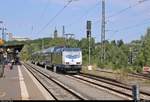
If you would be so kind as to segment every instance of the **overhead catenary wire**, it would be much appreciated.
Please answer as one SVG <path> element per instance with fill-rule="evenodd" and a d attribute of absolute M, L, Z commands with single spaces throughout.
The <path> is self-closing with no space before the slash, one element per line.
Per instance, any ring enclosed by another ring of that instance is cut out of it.
<path fill-rule="evenodd" d="M 85 13 L 78 18 L 73 21 L 72 23 L 66 25 L 64 26 L 69 26 L 69 27 L 75 24 L 75 23 L 79 23 L 77 21 L 81 20 L 82 18 L 86 16 L 94 9 L 96 8 L 94 7 L 97 7 L 101 1 L 97 1 L 99 2 L 97 3 L 90 8 L 85 11 Z"/>
<path fill-rule="evenodd" d="M 145 25 L 150 23 L 150 18 L 146 19 L 142 22 L 132 25 L 128 26 L 118 29 L 114 30 L 115 29 L 109 30 L 105 30 L 108 31 L 116 33 L 121 32 L 125 30 L 131 29 L 141 26 Z"/>
<path fill-rule="evenodd" d="M 106 23 L 108 23 L 110 18 L 117 16 L 122 13 L 127 11 L 128 10 L 137 6 L 147 1 L 150 1 L 148 0 L 139 0 L 136 4 L 132 5 L 129 6 L 123 9 L 118 12 L 116 12 L 116 13 L 112 15 L 107 17 L 106 19 L 107 19 Z M 116 33 L 120 32 L 124 30 L 132 29 L 146 24 L 150 23 L 150 22 L 147 21 L 150 20 L 150 19 L 147 19 L 143 21 L 144 22 L 139 23 L 129 26 L 121 28 L 117 30 L 106 30 L 109 31 Z"/>
<path fill-rule="evenodd" d="M 139 0 L 141 1 L 137 1 L 139 2 L 133 5 L 128 6 L 128 7 L 121 10 L 113 15 L 107 17 L 110 18 L 115 17 L 116 16 L 134 7 L 146 1 L 150 1 L 148 0 Z M 38 33 L 42 32 L 56 17 L 67 7 L 67 5 L 71 4 L 69 3 L 73 1 L 71 0 L 67 3 L 68 4 L 64 6 L 52 19 L 41 29 Z M 91 10 L 89 8 L 90 11 L 87 11 L 87 15 Z M 86 15 L 82 16 L 81 18 L 85 16 Z M 100 20 L 96 21 L 96 22 L 100 22 L 98 21 Z M 124 28 L 125 29 L 127 29 L 127 27 Z M 73 23 L 70 24 L 73 25 Z M 76 23 L 75 20 L 74 22 Z M 122 29 L 124 29 L 122 28 L 120 28 Z M 97 5 L 97 4 L 96 3 L 96 5 Z M 79 19 L 80 19 L 80 18 L 79 17 Z M 95 21 L 94 20 L 94 22 L 95 22 Z M 106 21 L 106 23 L 107 23 L 107 22 Z M 137 26 L 137 25 L 136 24 L 136 26 Z M 131 26 L 131 28 L 132 28 L 132 27 Z M 129 29 L 129 28 L 128 27 L 128 29 Z M 120 32 L 120 29 L 119 30 Z M 118 30 L 117 31 L 118 33 Z"/>
<path fill-rule="evenodd" d="M 126 11 L 139 5 L 147 1 L 150 1 L 148 0 L 139 0 L 136 4 L 130 5 L 127 7 L 119 11 L 114 14 L 107 17 L 105 18 L 108 19 L 114 17 Z M 102 1 L 100 1 L 97 3 L 92 7 L 86 11 L 86 14 L 85 14 L 77 19 L 78 20 L 75 20 L 71 23 L 65 26 L 70 26 L 76 23 L 79 23 L 75 21 L 77 21 L 84 17 L 98 5 L 100 5 L 98 4 Z M 96 21 L 93 22 L 95 23 L 99 23 L 100 20 L 96 20 Z M 107 24 L 107 20 L 105 23 Z"/>
<path fill-rule="evenodd" d="M 133 29 L 133 28 L 137 27 L 150 23 L 150 17 L 149 19 L 145 19 L 143 22 L 135 24 L 135 25 L 128 26 L 117 30 L 114 30 L 114 32 L 118 32 L 129 29 Z"/>
<path fill-rule="evenodd" d="M 54 20 L 58 15 L 62 13 L 65 8 L 70 5 L 70 3 L 74 0 L 69 0 L 67 4 L 61 9 L 57 12 L 55 16 L 49 20 L 49 22 L 38 31 L 37 34 L 41 33 L 53 20 L 54 22 Z"/>
<path fill-rule="evenodd" d="M 129 7 L 124 8 L 117 12 L 107 17 L 106 18 L 105 24 L 109 24 L 108 23 L 110 20 L 109 19 L 119 15 L 120 14 L 127 11 L 128 10 L 137 6 L 147 1 L 150 1 L 150 0 L 140 0 L 135 4 L 127 6 Z M 94 21 L 95 24 L 100 22 L 100 18 L 99 20 Z"/>
<path fill-rule="evenodd" d="M 105 18 L 107 19 L 117 16 L 122 13 L 126 11 L 139 5 L 147 1 L 150 1 L 148 0 L 139 0 L 136 4 L 130 5 L 127 7 L 111 15 Z"/>
<path fill-rule="evenodd" d="M 47 3 L 44 8 L 42 13 L 41 14 L 39 18 L 40 19 L 44 16 L 46 11 L 49 6 L 49 3 Z"/>
<path fill-rule="evenodd" d="M 111 18 L 117 16 L 122 13 L 128 11 L 128 10 L 137 6 L 147 1 L 150 1 L 150 0 L 139 0 L 136 4 L 132 5 L 129 6 L 123 9 L 118 12 L 114 13 L 116 14 L 111 15 L 106 18 L 107 20 L 104 22 L 107 24 L 109 20 L 109 18 Z M 106 32 L 110 31 L 115 33 L 120 32 L 123 30 L 131 29 L 136 27 L 144 25 L 148 23 L 150 23 L 150 22 L 145 22 L 149 19 L 145 20 L 141 23 L 135 24 L 130 26 L 124 27 L 120 29 L 116 30 L 105 30 Z M 96 23 L 96 24 L 100 22 L 100 20 L 97 20 L 93 22 Z"/>
<path fill-rule="evenodd" d="M 76 22 L 78 21 L 85 17 L 98 6 L 99 6 L 99 5 L 101 2 L 101 0 L 100 0 L 91 7 L 84 12 L 86 13 L 84 13 L 79 17 L 76 19 L 71 23 L 65 25 L 65 27 L 68 26 L 66 27 L 71 27 L 71 26 L 76 24 L 80 22 Z M 81 27 L 79 31 L 83 31 L 84 27 Z"/>
<path fill-rule="evenodd" d="M 43 10 L 40 15 L 39 18 L 38 22 L 39 21 L 40 21 L 43 17 L 46 11 L 49 6 L 49 3 L 46 3 L 46 4 L 43 9 Z M 34 31 L 34 26 L 38 25 L 37 24 L 37 21 L 33 26 L 32 24 L 31 31 L 31 35 Z"/>

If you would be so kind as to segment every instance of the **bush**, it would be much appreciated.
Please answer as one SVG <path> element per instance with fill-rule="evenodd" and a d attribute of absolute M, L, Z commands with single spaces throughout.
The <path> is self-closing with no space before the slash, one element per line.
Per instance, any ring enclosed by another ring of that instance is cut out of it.
<path fill-rule="evenodd" d="M 103 62 L 102 64 L 100 60 L 97 65 L 99 67 L 103 69 L 105 66 Z"/>

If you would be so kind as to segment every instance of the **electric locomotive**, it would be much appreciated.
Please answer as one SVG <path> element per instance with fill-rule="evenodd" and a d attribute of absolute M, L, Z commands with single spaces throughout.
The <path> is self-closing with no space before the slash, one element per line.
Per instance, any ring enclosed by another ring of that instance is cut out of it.
<path fill-rule="evenodd" d="M 60 71 L 70 73 L 76 73 L 80 72 L 80 71 L 82 67 L 82 52 L 80 48 L 69 48 L 62 46 L 54 46 L 56 47 L 51 47 L 34 53 L 32 55 L 32 61 L 33 63 L 37 63 L 46 67 L 50 67 L 51 68 L 55 71 Z"/>

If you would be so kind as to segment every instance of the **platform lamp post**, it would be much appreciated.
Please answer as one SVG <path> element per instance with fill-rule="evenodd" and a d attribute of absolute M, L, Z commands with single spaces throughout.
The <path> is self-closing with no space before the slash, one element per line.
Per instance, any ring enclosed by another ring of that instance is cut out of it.
<path fill-rule="evenodd" d="M 2 40 L 5 41 L 5 30 L 7 30 L 7 28 L 3 27 L 1 27 L 0 30 L 2 30 Z M 0 21 L 0 23 L 4 24 L 3 23 L 3 21 Z"/>
<path fill-rule="evenodd" d="M 3 21 L 0 21 L 0 24 L 3 24 Z M 1 26 L 0 29 L 1 30 L 2 30 Z"/>
<path fill-rule="evenodd" d="M 6 41 L 5 36 L 5 30 L 7 30 L 7 28 L 3 27 L 2 30 L 2 37 L 3 41 Z"/>
<path fill-rule="evenodd" d="M 4 71 L 4 65 L 1 65 L 0 70 L 0 77 L 3 77 Z M 4 23 L 2 22 L 4 21 L 0 21 L 0 24 Z M 3 42 L 2 39 L 1 41 Z M 0 29 L 1 31 L 1 27 Z"/>
<path fill-rule="evenodd" d="M 3 23 L 3 21 L 0 21 L 0 23 Z"/>

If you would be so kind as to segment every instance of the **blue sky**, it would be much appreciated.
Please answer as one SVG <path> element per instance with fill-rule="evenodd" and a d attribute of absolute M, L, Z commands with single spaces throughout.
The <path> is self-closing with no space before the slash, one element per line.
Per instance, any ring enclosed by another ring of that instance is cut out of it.
<path fill-rule="evenodd" d="M 91 19 L 92 23 L 92 35 L 96 40 L 96 42 L 100 42 L 101 36 L 100 38 L 101 30 L 101 0 L 76 0 L 71 3 L 67 8 L 65 8 L 63 12 L 58 16 L 43 30 L 39 33 L 38 32 L 55 16 L 57 12 L 61 9 L 67 4 L 68 0 L 1 0 L 0 7 L 0 20 L 4 21 L 4 25 L 8 28 L 8 32 L 12 32 L 15 37 L 27 37 L 33 39 L 47 37 L 51 37 L 54 31 L 56 25 L 57 31 L 58 29 L 59 36 L 62 36 L 62 25 L 65 25 L 65 29 L 66 33 L 71 33 L 75 34 L 75 38 L 78 39 L 82 39 L 80 38 L 86 37 L 86 21 Z M 150 0 L 148 0 L 119 14 L 116 14 L 118 12 L 123 9 L 136 4 L 137 2 L 142 0 L 106 0 L 106 18 L 114 14 L 116 15 L 107 19 L 106 30 L 114 30 L 112 31 L 107 31 L 106 34 L 106 39 L 111 40 L 117 40 L 121 39 L 125 41 L 125 42 L 129 42 L 133 40 L 140 39 L 140 37 L 146 33 L 146 29 L 149 27 L 150 23 L 150 11 L 149 13 L 150 5 Z M 124 29 L 124 28 L 132 26 L 131 27 L 130 29 Z M 134 27 L 137 24 L 141 24 L 140 26 Z"/>

